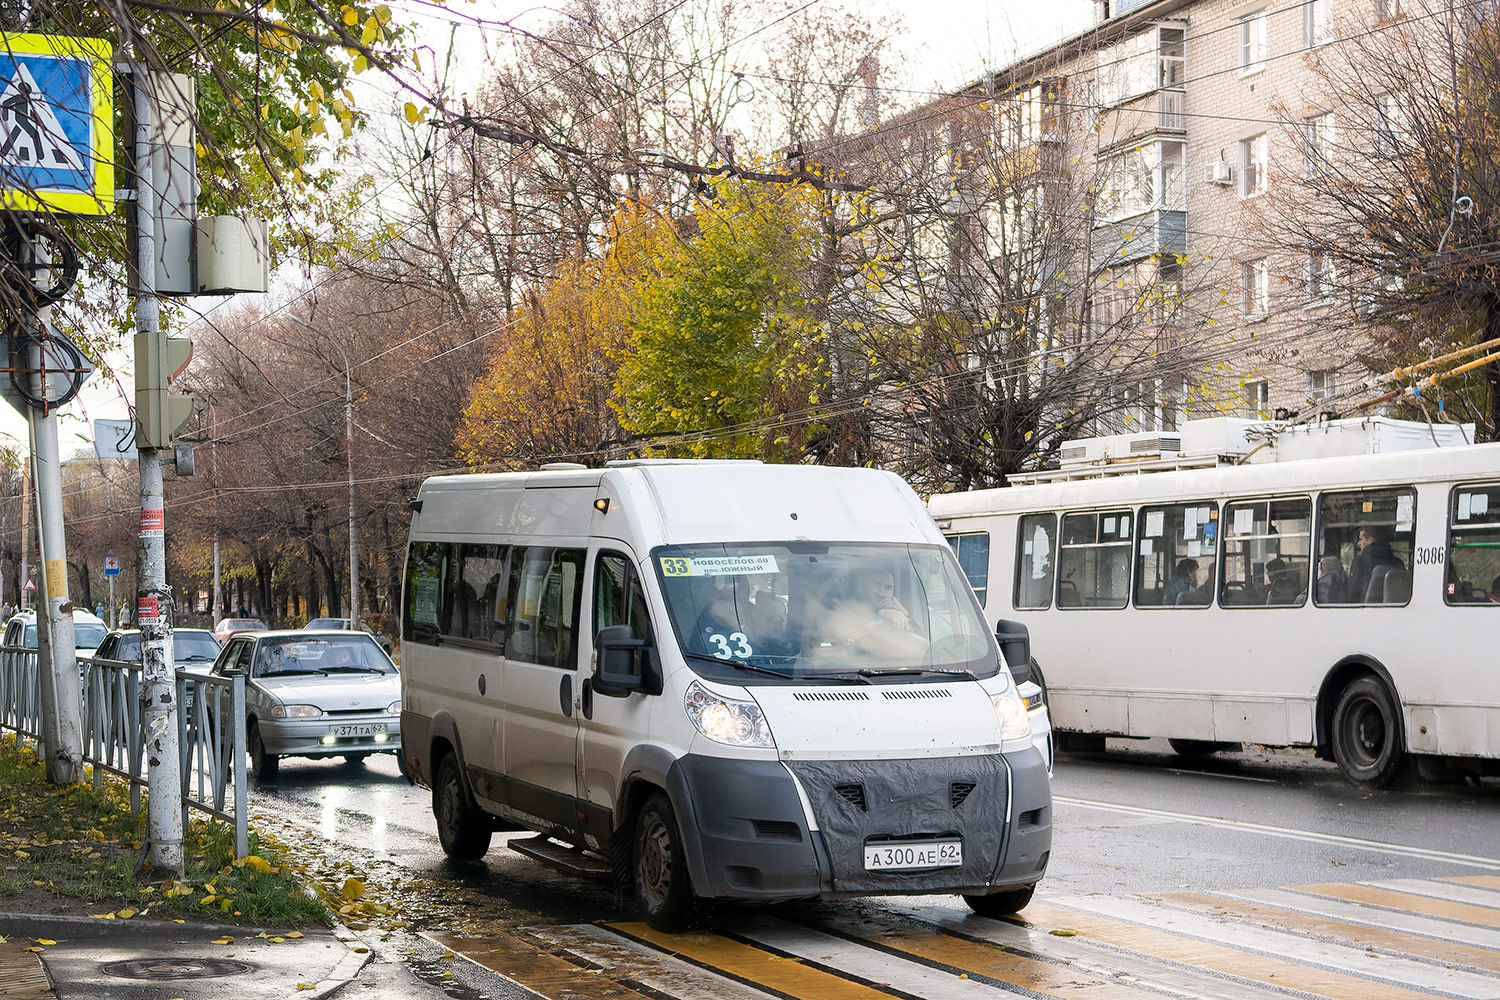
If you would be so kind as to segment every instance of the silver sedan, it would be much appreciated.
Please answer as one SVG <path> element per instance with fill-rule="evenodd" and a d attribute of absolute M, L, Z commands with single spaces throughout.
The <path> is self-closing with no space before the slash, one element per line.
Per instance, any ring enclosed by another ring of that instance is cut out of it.
<path fill-rule="evenodd" d="M 353 764 L 376 752 L 400 753 L 400 684 L 396 666 L 371 636 L 361 632 L 303 631 L 246 632 L 230 638 L 211 669 L 216 676 L 235 668 L 246 671 L 246 741 L 252 775 L 263 781 L 273 780 L 282 756 L 317 758 L 341 756 Z"/>

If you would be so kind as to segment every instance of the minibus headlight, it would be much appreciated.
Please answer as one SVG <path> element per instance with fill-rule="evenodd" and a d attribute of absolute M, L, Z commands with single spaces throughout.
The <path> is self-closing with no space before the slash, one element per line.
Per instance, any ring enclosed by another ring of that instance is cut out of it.
<path fill-rule="evenodd" d="M 1008 685 L 1005 691 L 991 696 L 994 708 L 1001 730 L 1001 741 L 1028 739 L 1032 736 L 1029 716 L 1026 706 L 1013 685 Z"/>
<path fill-rule="evenodd" d="M 686 693 L 684 707 L 696 730 L 709 739 L 730 746 L 774 748 L 774 741 L 767 722 L 758 705 L 753 702 L 722 698 L 694 682 Z"/>
<path fill-rule="evenodd" d="M 323 715 L 322 710 L 315 706 L 309 705 L 277 705 L 272 708 L 271 714 L 275 718 L 313 718 Z"/>

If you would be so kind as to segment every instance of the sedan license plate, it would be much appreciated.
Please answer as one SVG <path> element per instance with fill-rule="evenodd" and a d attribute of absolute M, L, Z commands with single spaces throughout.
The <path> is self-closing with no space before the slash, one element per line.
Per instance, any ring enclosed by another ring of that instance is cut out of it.
<path fill-rule="evenodd" d="M 962 841 L 954 840 L 939 841 L 913 841 L 866 844 L 864 850 L 864 862 L 866 870 L 891 870 L 954 866 L 962 865 Z"/>
<path fill-rule="evenodd" d="M 382 723 L 374 723 L 372 724 L 351 724 L 330 726 L 330 735 L 337 737 L 367 737 L 386 731 L 386 725 Z"/>

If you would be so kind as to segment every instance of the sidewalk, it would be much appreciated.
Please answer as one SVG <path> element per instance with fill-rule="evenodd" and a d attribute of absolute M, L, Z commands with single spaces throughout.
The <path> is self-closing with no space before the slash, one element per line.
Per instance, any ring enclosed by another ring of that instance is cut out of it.
<path fill-rule="evenodd" d="M 418 979 L 394 956 L 377 957 L 348 929 L 309 928 L 298 937 L 279 936 L 274 930 L 221 925 L 8 914 L 0 914 L 0 933 L 7 941 L 0 945 L 0 997 L 36 1000 L 211 1000 L 215 998 L 324 998 L 335 994 L 372 1000 L 436 1000 L 449 994 Z M 51 988 L 47 990 L 36 974 L 39 959 Z M 37 954 L 24 951 L 28 946 L 42 949 Z M 37 938 L 56 942 L 42 946 Z"/>

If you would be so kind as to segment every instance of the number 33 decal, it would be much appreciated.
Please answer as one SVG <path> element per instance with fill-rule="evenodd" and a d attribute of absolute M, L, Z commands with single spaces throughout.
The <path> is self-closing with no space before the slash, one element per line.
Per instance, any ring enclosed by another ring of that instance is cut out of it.
<path fill-rule="evenodd" d="M 709 640 L 718 647 L 712 652 L 716 658 L 727 660 L 734 658 L 744 659 L 753 655 L 753 648 L 750 644 L 745 633 L 736 631 L 727 636 L 721 633 L 715 633 L 709 636 Z"/>

